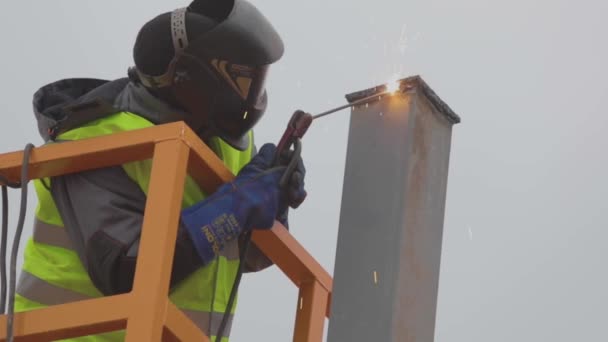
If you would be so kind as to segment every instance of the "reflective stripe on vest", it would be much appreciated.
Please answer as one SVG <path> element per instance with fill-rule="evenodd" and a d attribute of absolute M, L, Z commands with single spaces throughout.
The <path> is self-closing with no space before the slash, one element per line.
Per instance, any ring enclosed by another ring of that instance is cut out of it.
<path fill-rule="evenodd" d="M 16 293 L 30 300 L 46 305 L 57 305 L 65 303 L 95 298 L 78 292 L 56 286 L 47 282 L 24 270 L 23 270 L 20 275 Z"/>
<path fill-rule="evenodd" d="M 216 336 L 219 330 L 224 314 L 219 312 L 215 312 L 209 313 L 209 312 L 189 310 L 181 309 L 181 311 L 195 323 L 202 331 L 207 332 L 209 336 Z M 232 325 L 234 314 L 229 314 L 227 320 L 227 324 L 225 328 L 224 336 L 229 337 Z"/>
<path fill-rule="evenodd" d="M 54 225 L 46 223 L 36 218 L 35 217 L 33 231 L 33 239 L 36 243 L 40 243 L 67 249 L 73 249 L 70 239 L 64 227 Z M 219 255 L 224 257 L 230 261 L 239 260 L 239 249 L 238 242 L 234 241 L 225 245 L 225 248 L 220 251 Z"/>
<path fill-rule="evenodd" d="M 37 218 L 34 219 L 33 234 L 33 240 L 37 243 L 41 243 L 57 247 L 68 249 L 73 249 L 72 244 L 67 233 L 66 232 L 64 227 L 54 225 L 46 223 L 42 221 Z"/>
<path fill-rule="evenodd" d="M 47 306 L 56 305 L 96 298 L 87 295 L 53 285 L 33 275 L 26 271 L 22 271 L 20 277 L 16 293 L 30 300 Z M 216 312 L 211 313 L 207 312 L 181 309 L 181 311 L 195 323 L 200 329 L 208 334 L 216 335 L 218 331 L 224 313 Z M 225 332 L 229 335 L 233 319 L 232 313 L 228 318 L 228 323 Z"/>
<path fill-rule="evenodd" d="M 32 308 L 26 299 L 45 306 L 98 297 L 100 293 L 94 286 L 72 245 L 51 195 L 38 179 L 35 183 L 39 201 L 34 224 L 34 234 L 25 249 L 22 275 L 17 290 L 18 296 L 15 303 L 16 311 L 24 311 Z M 239 253 L 238 243 L 236 240 L 226 246 L 218 258 L 205 267 L 199 269 L 175 287 L 170 296 L 171 300 L 209 336 L 215 335 L 226 307 L 227 298 L 238 266 Z M 59 138 L 66 140 L 76 140 L 153 126 L 150 122 L 132 113 L 122 111 L 63 134 Z M 245 151 L 237 151 L 218 139 L 211 144 L 225 164 L 233 173 L 237 173 L 251 158 L 252 148 Z M 130 178 L 138 184 L 143 191 L 147 194 L 151 163 L 147 160 L 122 165 Z M 191 179 L 187 179 L 182 206 L 190 206 L 206 197 Z M 232 321 L 231 314 L 227 328 L 228 332 Z M 67 341 L 82 341 L 78 337 Z M 253 137 L 250 133 L 250 141 L 253 146 Z"/>

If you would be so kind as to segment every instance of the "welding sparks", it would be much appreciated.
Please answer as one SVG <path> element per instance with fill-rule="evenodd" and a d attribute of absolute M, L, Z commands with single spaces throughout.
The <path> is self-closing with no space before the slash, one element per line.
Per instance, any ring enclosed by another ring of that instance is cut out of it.
<path fill-rule="evenodd" d="M 392 94 L 396 93 L 400 88 L 400 83 L 399 78 L 397 75 L 393 75 L 386 84 L 386 91 Z"/>
<path fill-rule="evenodd" d="M 386 88 L 389 93 L 394 93 L 398 91 L 399 89 L 399 82 L 395 82 L 397 81 L 393 82 L 387 83 Z"/>

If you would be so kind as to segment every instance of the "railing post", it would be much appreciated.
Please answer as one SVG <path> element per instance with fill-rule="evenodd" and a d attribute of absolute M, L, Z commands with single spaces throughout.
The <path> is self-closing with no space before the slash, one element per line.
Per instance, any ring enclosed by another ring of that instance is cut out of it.
<path fill-rule="evenodd" d="M 180 140 L 170 140 L 156 144 L 147 199 L 133 287 L 134 300 L 132 310 L 127 322 L 126 341 L 130 342 L 153 341 L 161 341 L 167 311 L 170 275 L 172 267 L 178 223 L 182 200 L 189 150 L 187 146 Z"/>
<path fill-rule="evenodd" d="M 314 281 L 301 284 L 300 287 L 294 332 L 293 342 L 322 342 L 328 297 L 328 293 L 315 279 Z"/>

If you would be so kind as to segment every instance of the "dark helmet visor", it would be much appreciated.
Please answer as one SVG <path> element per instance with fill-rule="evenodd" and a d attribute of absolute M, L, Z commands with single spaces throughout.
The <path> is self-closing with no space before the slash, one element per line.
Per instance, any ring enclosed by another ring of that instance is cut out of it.
<path fill-rule="evenodd" d="M 186 49 L 176 60 L 174 91 L 177 100 L 189 111 L 192 116 L 189 121 L 193 127 L 205 127 L 237 149 L 246 149 L 248 145 L 247 132 L 253 128 L 265 112 L 267 104 L 267 97 L 265 89 L 266 77 L 269 69 L 268 65 L 257 67 L 248 66 L 215 59 L 205 61 L 197 56 L 190 55 Z M 181 76 L 180 70 L 188 70 Z"/>
<path fill-rule="evenodd" d="M 221 80 L 218 85 L 219 90 L 216 94 L 214 103 L 210 112 L 210 119 L 219 136 L 235 147 L 240 149 L 247 146 L 238 142 L 247 141 L 246 133 L 253 128 L 265 112 L 267 104 L 267 97 L 265 89 L 265 83 L 268 70 L 268 66 L 254 67 L 231 63 L 224 61 L 213 60 L 211 64 Z"/>

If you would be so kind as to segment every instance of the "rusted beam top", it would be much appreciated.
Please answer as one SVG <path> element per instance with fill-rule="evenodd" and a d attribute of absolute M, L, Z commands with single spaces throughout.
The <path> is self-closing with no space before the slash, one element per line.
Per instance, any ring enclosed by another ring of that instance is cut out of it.
<path fill-rule="evenodd" d="M 151 158 L 154 147 L 157 142 L 174 139 L 181 139 L 185 130 L 189 128 L 182 122 L 166 124 L 139 130 L 124 132 L 72 142 L 54 143 L 33 149 L 30 160 L 29 173 L 29 179 L 48 177 L 117 165 L 132 161 L 142 160 Z M 20 171 L 23 158 L 23 152 L 19 151 L 0 155 L 0 174 L 12 181 L 16 182 L 20 180 Z"/>
<path fill-rule="evenodd" d="M 119 330 L 125 329 L 131 301 L 130 294 L 123 294 L 54 306 L 15 314 L 14 323 L 14 332 L 15 340 L 20 342 L 43 341 L 48 341 Z M 0 320 L 0 341 L 5 341 L 6 331 L 6 315 L 1 315 Z"/>

